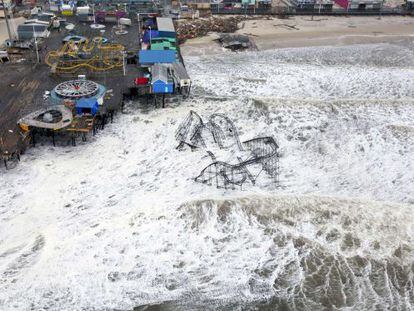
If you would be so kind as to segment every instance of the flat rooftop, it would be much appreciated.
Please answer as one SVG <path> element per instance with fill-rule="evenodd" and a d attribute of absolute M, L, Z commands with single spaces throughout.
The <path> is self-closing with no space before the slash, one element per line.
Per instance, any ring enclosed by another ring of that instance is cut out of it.
<path fill-rule="evenodd" d="M 157 17 L 156 20 L 157 21 L 158 31 L 162 31 L 175 32 L 175 28 L 173 22 L 171 18 L 161 17 Z"/>

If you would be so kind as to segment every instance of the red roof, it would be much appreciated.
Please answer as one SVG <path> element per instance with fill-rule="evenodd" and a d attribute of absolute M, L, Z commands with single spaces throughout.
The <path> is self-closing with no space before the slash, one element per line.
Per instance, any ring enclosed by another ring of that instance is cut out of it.
<path fill-rule="evenodd" d="M 140 78 L 135 78 L 134 83 L 137 85 L 144 85 L 148 84 L 149 79 L 144 77 L 138 77 Z"/>

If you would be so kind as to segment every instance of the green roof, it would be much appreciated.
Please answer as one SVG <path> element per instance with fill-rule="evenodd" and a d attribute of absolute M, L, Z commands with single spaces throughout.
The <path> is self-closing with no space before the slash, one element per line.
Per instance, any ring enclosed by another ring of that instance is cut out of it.
<path fill-rule="evenodd" d="M 176 50 L 176 47 L 173 45 L 167 42 L 163 42 L 161 43 L 151 43 L 151 50 Z"/>
<path fill-rule="evenodd" d="M 152 38 L 151 41 L 152 42 L 158 43 L 163 42 L 168 42 L 176 44 L 174 43 L 176 43 L 176 39 L 174 38 L 158 37 L 154 38 Z"/>

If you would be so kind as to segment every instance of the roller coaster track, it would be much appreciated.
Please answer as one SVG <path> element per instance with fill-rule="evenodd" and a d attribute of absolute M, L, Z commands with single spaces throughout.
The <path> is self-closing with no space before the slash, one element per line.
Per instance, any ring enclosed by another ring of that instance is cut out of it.
<path fill-rule="evenodd" d="M 277 179 L 279 167 L 278 152 L 278 146 L 273 137 L 259 137 L 246 141 L 241 144 L 252 154 L 248 159 L 244 161 L 240 158 L 238 164 L 232 164 L 221 161 L 216 161 L 214 155 L 212 157 L 214 162 L 205 167 L 195 179 L 196 181 L 209 184 L 215 183 L 218 187 L 222 186 L 235 185 L 242 186 L 245 181 L 249 180 L 254 184 L 258 176 L 254 177 L 249 171 L 248 167 L 255 164 L 260 164 L 265 172 L 271 177 Z"/>
<path fill-rule="evenodd" d="M 257 178 L 263 170 L 277 183 L 279 172 L 279 155 L 278 151 L 279 147 L 274 138 L 270 136 L 260 137 L 241 142 L 239 136 L 237 128 L 231 120 L 226 116 L 218 113 L 211 115 L 208 122 L 204 123 L 201 117 L 195 112 L 191 110 L 189 114 L 178 128 L 175 135 L 176 139 L 179 143 L 177 149 L 182 149 L 186 145 L 191 147 L 191 149 L 202 148 L 206 148 L 206 134 L 210 134 L 214 141 L 215 145 L 221 149 L 230 149 L 234 152 L 239 151 L 248 152 L 247 158 L 243 160 L 241 157 L 237 157 L 239 163 L 227 163 L 222 161 L 218 161 L 214 153 L 207 149 L 207 152 L 213 162 L 206 166 L 195 179 L 198 182 L 209 184 L 216 184 L 217 187 L 228 187 L 241 186 L 248 180 L 254 185 Z M 251 166 L 254 170 L 259 167 L 260 171 L 254 175 L 250 172 Z"/>
<path fill-rule="evenodd" d="M 81 68 L 85 68 L 94 71 L 106 71 L 118 68 L 122 68 L 123 64 L 122 53 L 126 48 L 120 44 L 103 44 L 103 37 L 96 37 L 91 40 L 87 39 L 78 43 L 72 40 L 70 40 L 64 44 L 60 50 L 50 51 L 45 58 L 45 63 L 56 71 L 63 72 L 75 72 Z M 96 55 L 87 59 L 83 59 L 79 57 L 79 53 L 91 53 L 96 50 Z M 69 59 L 62 59 L 65 57 L 69 57 Z"/>

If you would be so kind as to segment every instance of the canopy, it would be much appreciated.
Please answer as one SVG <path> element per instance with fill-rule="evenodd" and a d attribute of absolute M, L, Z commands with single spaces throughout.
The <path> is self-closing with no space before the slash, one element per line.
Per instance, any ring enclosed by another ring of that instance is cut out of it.
<path fill-rule="evenodd" d="M 96 99 L 97 98 L 82 98 L 76 102 L 76 113 L 78 114 L 91 113 L 89 114 L 95 115 L 97 112 L 99 108 L 99 105 Z"/>

